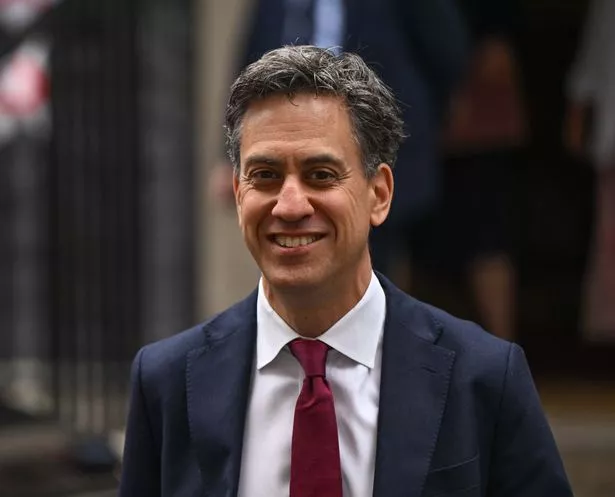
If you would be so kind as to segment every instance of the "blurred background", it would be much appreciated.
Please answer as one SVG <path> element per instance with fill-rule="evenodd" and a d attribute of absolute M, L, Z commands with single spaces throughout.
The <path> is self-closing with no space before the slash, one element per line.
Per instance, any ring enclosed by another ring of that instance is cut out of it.
<path fill-rule="evenodd" d="M 1 0 L 0 17 L 0 497 L 112 496 L 120 466 L 130 362 L 139 347 L 187 328 L 243 297 L 255 286 L 259 274 L 241 239 L 229 190 L 229 169 L 223 154 L 222 118 L 229 84 L 250 55 L 259 56 L 255 39 L 266 29 L 273 10 L 311 3 L 275 0 Z M 468 49 L 457 62 L 462 70 L 444 98 L 433 147 L 436 193 L 396 236 L 385 240 L 398 250 L 386 263 L 386 272 L 413 295 L 484 326 L 493 333 L 519 342 L 525 349 L 577 496 L 612 497 L 615 491 L 615 102 L 615 3 L 611 0 L 521 0 L 513 1 L 447 0 L 467 33 Z M 318 0 L 326 19 L 335 19 L 344 2 Z M 428 65 L 413 59 L 412 63 L 431 89 Z M 434 16 L 429 30 L 445 39 L 448 33 Z M 411 25 L 395 28 L 412 39 Z M 407 185 L 398 182 L 395 192 L 402 196 Z M 373 2 L 378 10 L 388 3 Z"/>

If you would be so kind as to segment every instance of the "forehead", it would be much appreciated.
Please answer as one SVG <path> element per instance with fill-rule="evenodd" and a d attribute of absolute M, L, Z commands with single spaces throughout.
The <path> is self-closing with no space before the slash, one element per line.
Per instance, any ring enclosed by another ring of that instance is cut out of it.
<path fill-rule="evenodd" d="M 344 101 L 341 97 L 330 95 L 317 95 L 306 93 L 301 93 L 290 98 L 286 95 L 275 95 L 253 102 L 248 108 L 242 121 L 241 141 L 240 145 L 242 158 L 255 148 L 276 149 L 317 146 L 334 147 L 346 152 L 357 148 L 352 130 L 349 113 Z"/>

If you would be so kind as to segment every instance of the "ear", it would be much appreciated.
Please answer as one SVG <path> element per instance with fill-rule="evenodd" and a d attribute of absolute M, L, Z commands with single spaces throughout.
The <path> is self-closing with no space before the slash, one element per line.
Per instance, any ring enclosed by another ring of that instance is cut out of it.
<path fill-rule="evenodd" d="M 232 177 L 233 192 L 234 194 L 237 214 L 238 216 L 239 224 L 241 227 L 241 196 L 239 188 L 239 173 L 234 171 Z"/>
<path fill-rule="evenodd" d="M 371 225 L 375 227 L 381 225 L 386 219 L 389 213 L 392 199 L 393 198 L 394 182 L 392 170 L 388 164 L 382 163 L 378 166 L 376 174 L 370 180 L 370 187 L 372 191 L 373 202 L 371 211 L 370 220 Z"/>

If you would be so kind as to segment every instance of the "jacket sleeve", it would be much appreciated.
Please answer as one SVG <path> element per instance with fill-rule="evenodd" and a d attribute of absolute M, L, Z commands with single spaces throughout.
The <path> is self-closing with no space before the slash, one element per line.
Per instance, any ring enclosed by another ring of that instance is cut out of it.
<path fill-rule="evenodd" d="M 492 497 L 517 497 L 521 496 L 544 497 L 572 497 L 572 492 L 555 442 L 539 399 L 524 353 L 520 347 L 513 344 L 510 348 L 502 392 L 494 442 L 491 457 L 487 496 Z"/>
<path fill-rule="evenodd" d="M 144 349 L 140 349 L 133 362 L 131 377 L 131 393 L 122 466 L 119 497 L 134 497 L 139 496 L 156 497 L 161 495 L 160 482 L 161 478 L 160 469 L 160 450 L 156 443 L 147 410 L 147 405 L 143 391 L 141 365 Z"/>

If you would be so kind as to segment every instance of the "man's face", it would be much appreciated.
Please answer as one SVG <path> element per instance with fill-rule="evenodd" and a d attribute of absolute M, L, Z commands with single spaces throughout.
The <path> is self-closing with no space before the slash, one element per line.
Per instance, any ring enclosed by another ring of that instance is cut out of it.
<path fill-rule="evenodd" d="M 340 98 L 325 95 L 299 94 L 290 101 L 286 95 L 275 95 L 253 103 L 243 117 L 240 150 L 241 162 L 239 176 L 233 180 L 239 221 L 247 246 L 262 272 L 267 285 L 281 290 L 324 288 L 331 283 L 351 282 L 360 277 L 359 273 L 371 270 L 368 246 L 369 226 L 382 224 L 388 213 L 393 189 L 391 169 L 383 163 L 374 177 L 368 180 L 364 173 L 359 146 L 353 136 L 348 112 Z"/>

